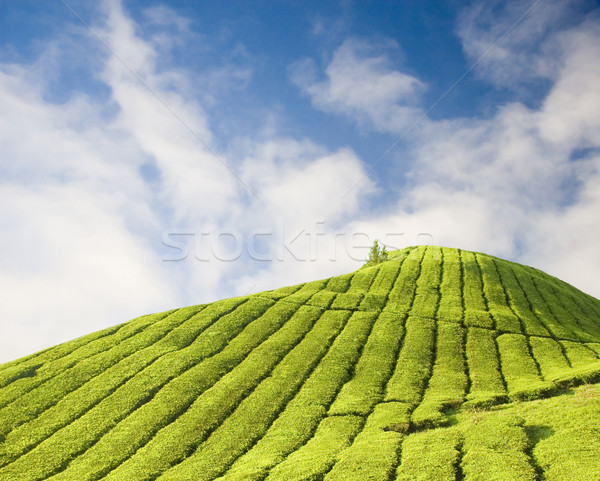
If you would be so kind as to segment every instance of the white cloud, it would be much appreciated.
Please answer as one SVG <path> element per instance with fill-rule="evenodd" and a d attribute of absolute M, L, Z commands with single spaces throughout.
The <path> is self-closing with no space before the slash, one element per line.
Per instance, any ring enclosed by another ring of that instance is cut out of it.
<path fill-rule="evenodd" d="M 430 233 L 434 243 L 487 252 L 537 266 L 569 281 L 590 293 L 600 296 L 597 280 L 600 262 L 596 247 L 600 238 L 600 223 L 597 219 L 600 179 L 594 157 L 573 160 L 581 154 L 600 147 L 600 41 L 600 28 L 596 17 L 591 14 L 586 18 L 565 2 L 541 1 L 530 13 L 517 22 L 529 6 L 518 2 L 497 2 L 473 5 L 461 14 L 458 30 L 466 53 L 472 61 L 482 58 L 476 69 L 486 80 L 499 87 L 519 90 L 534 79 L 545 78 L 550 88 L 536 109 L 515 101 L 499 106 L 495 115 L 488 118 L 459 118 L 435 121 L 425 117 L 411 137 L 412 160 L 407 183 L 390 211 L 352 223 L 348 229 L 366 232 L 385 238 L 387 232 L 404 232 L 405 245 L 427 240 L 421 233 Z M 372 127 L 381 132 L 400 132 L 406 125 L 406 117 L 395 117 L 389 113 L 402 108 L 413 90 L 418 93 L 420 82 L 385 64 L 383 55 L 373 51 L 365 55 L 350 41 L 339 48 L 325 70 L 326 80 L 318 82 L 315 64 L 305 60 L 292 69 L 292 79 L 309 95 L 316 108 L 346 116 L 353 120 L 370 118 Z M 376 95 L 370 94 L 367 85 L 378 86 Z M 419 102 L 410 105 L 414 112 L 419 112 Z M 509 30 L 509 34 L 496 44 L 496 40 Z"/>
<path fill-rule="evenodd" d="M 542 266 L 550 272 L 600 298 L 600 290 L 598 286 L 598 274 L 600 266 L 600 252 L 598 248 L 600 237 L 600 163 L 600 157 L 596 154 L 584 160 L 579 160 L 577 166 L 578 176 L 581 186 L 572 205 L 552 212 L 546 212 L 536 220 L 536 229 L 530 233 L 524 260 L 538 266 Z"/>
<path fill-rule="evenodd" d="M 411 125 L 422 113 L 418 107 L 420 95 L 426 86 L 414 76 L 393 69 L 389 58 L 384 54 L 377 55 L 374 51 L 379 49 L 367 42 L 353 39 L 344 42 L 335 52 L 331 61 L 325 69 L 326 79 L 322 81 L 316 81 L 314 63 L 309 59 L 304 59 L 297 62 L 290 69 L 291 80 L 297 85 L 310 97 L 314 107 L 324 111 L 346 115 L 365 127 L 383 131 L 397 132 L 402 128 Z"/>
<path fill-rule="evenodd" d="M 516 0 L 503 1 L 496 0 L 485 2 L 477 2 L 464 9 L 459 17 L 457 32 L 461 39 L 464 52 L 472 62 L 478 61 L 476 72 L 499 88 L 521 89 L 523 84 L 540 78 L 553 79 L 562 66 L 560 56 L 555 55 L 557 31 L 569 27 L 569 21 L 576 22 L 581 20 L 578 13 L 576 4 L 582 2 L 566 2 L 559 0 L 534 0 L 527 2 Z"/>
<path fill-rule="evenodd" d="M 350 149 L 343 149 L 332 153 L 309 141 L 297 141 L 290 139 L 274 139 L 255 145 L 250 155 L 244 162 L 243 176 L 259 191 L 260 199 L 255 204 L 256 208 L 272 218 L 286 218 L 289 225 L 301 225 L 313 222 L 316 218 L 326 220 L 331 225 L 340 224 L 359 208 L 359 200 L 373 190 L 372 182 L 367 177 L 364 183 L 346 199 L 341 198 L 351 184 L 364 175 L 360 160 Z"/>
<path fill-rule="evenodd" d="M 596 113 L 600 110 L 600 30 L 597 22 L 588 19 L 567 30 L 557 31 L 547 40 L 557 46 L 553 61 L 561 67 L 553 74 L 551 89 L 538 109 L 531 109 L 516 101 L 499 107 L 497 114 L 488 119 L 455 119 L 425 123 L 416 133 L 413 145 L 414 162 L 411 167 L 409 188 L 398 201 L 395 212 L 375 219 L 362 228 L 368 230 L 396 225 L 408 231 L 430 232 L 436 244 L 457 246 L 487 252 L 533 265 L 570 282 L 595 296 L 600 296 L 597 279 L 600 263 L 597 247 L 600 236 L 598 195 L 600 184 L 596 149 L 600 148 L 600 122 Z M 495 67 L 489 63 L 487 73 L 492 76 Z M 501 57 L 497 67 L 505 62 Z M 496 80 L 502 82 L 502 74 Z"/>
<path fill-rule="evenodd" d="M 2 314 L 4 338 L 8 341 L 13 330 L 29 328 L 33 334 L 26 347 L 44 344 L 51 340 L 68 339 L 140 314 L 143 309 L 157 310 L 166 308 L 176 296 L 172 286 L 157 274 L 160 269 L 146 241 L 131 234 L 108 193 L 86 191 L 83 185 L 51 186 L 30 189 L 25 187 L 1 186 L 0 193 L 3 205 L 11 205 L 0 217 L 3 233 L 0 249 L 3 253 L 3 266 L 0 278 L 0 288 L 4 293 L 0 306 Z"/>
<path fill-rule="evenodd" d="M 578 28 L 562 33 L 558 38 L 559 52 L 564 61 L 564 66 L 557 75 L 555 85 L 545 100 L 539 115 L 539 122 L 541 133 L 545 141 L 557 148 L 570 150 L 599 145 L 600 118 L 597 111 L 600 106 L 600 90 L 598 86 L 600 78 L 600 55 L 598 46 L 600 39 L 600 23 L 590 21 L 582 22 Z"/>
<path fill-rule="evenodd" d="M 0 242 L 0 287 L 3 293 L 0 309 L 3 334 L 0 349 L 4 361 L 141 314 L 243 293 L 245 278 L 256 291 L 298 280 L 283 263 L 270 263 L 261 272 L 247 255 L 235 262 L 198 261 L 193 243 L 187 260 L 180 262 L 161 262 L 170 249 L 160 243 L 165 231 L 183 229 L 197 236 L 203 230 L 217 235 L 235 228 L 246 242 L 257 227 L 302 229 L 318 215 L 332 222 L 343 222 L 359 208 L 358 200 L 371 186 L 368 181 L 346 202 L 328 195 L 341 190 L 349 180 L 364 175 L 359 159 L 348 149 L 331 152 L 310 142 L 279 138 L 274 130 L 265 141 L 249 140 L 237 163 L 220 158 L 210 147 L 215 141 L 208 116 L 190 90 L 190 71 L 161 69 L 166 44 L 155 36 L 144 40 L 117 0 L 105 3 L 107 15 L 104 23 L 93 27 L 113 50 L 88 65 L 111 94 L 107 101 L 96 101 L 91 93 L 77 92 L 60 105 L 47 99 L 46 68 L 61 66 L 61 49 L 48 49 L 43 55 L 48 60 L 30 65 L 0 65 L 0 148 L 2 152 L 0 200 L 5 207 L 0 216 L 0 228 L 4 233 Z M 264 247 L 276 256 L 280 240 L 272 235 Z M 315 275 L 315 262 L 311 263 L 304 280 Z M 251 185 L 261 194 L 258 200 L 244 185 Z M 150 166 L 154 173 L 147 179 L 141 172 Z M 304 256 L 305 245 L 293 245 Z M 227 76 L 229 71 L 219 70 L 218 76 Z M 236 172 L 248 179 L 240 181 Z"/>
<path fill-rule="evenodd" d="M 145 38 L 117 1 L 106 2 L 107 16 L 97 29 L 119 56 L 94 57 L 100 82 L 111 93 L 101 101 L 81 91 L 60 104 L 48 100 L 46 70 L 60 65 L 60 49 L 48 49 L 47 60 L 30 65 L 0 65 L 0 202 L 6 207 L 0 215 L 0 276 L 3 361 L 143 313 L 339 274 L 357 267 L 369 241 L 376 236 L 396 247 L 430 242 L 477 250 L 534 264 L 598 296 L 600 261 L 596 246 L 600 237 L 600 177 L 597 150 L 600 146 L 599 38 L 597 22 L 591 19 L 560 29 L 548 20 L 542 43 L 558 47 L 550 60 L 542 47 L 517 60 L 552 67 L 534 70 L 551 81 L 550 91 L 537 109 L 515 102 L 504 105 L 489 119 L 424 120 L 414 135 L 412 167 L 401 192 L 387 191 L 389 209 L 370 210 L 370 196 L 381 192 L 365 172 L 363 163 L 350 148 L 327 149 L 308 139 L 300 140 L 280 136 L 275 123 L 254 137 L 228 141 L 230 171 L 208 146 L 220 143 L 205 104 L 196 95 L 190 71 L 163 68 L 170 44 L 162 39 L 156 10 L 148 14 L 158 34 Z M 416 77 L 393 69 L 388 47 L 349 39 L 334 54 L 322 80 L 317 80 L 315 64 L 305 60 L 290 70 L 293 79 L 311 99 L 315 108 L 347 117 L 365 129 L 397 133 L 422 114 L 419 97 L 425 86 Z M 181 262 L 161 262 L 173 250 L 161 243 L 164 232 L 173 229 L 197 234 L 234 232 L 244 248 L 279 262 L 253 261 L 247 251 L 235 262 L 205 262 L 193 258 L 198 246 L 191 241 L 189 258 Z M 205 78 L 224 78 L 222 88 L 244 88 L 236 69 L 206 68 Z M 510 53 L 491 56 L 482 71 L 501 85 L 503 72 L 495 74 Z M 177 28 L 188 36 L 187 24 L 162 12 L 168 28 Z M 464 46 L 476 36 L 471 30 Z M 130 71 L 138 72 L 147 87 Z M 510 49 L 521 44 L 511 39 Z M 259 194 L 256 198 L 243 183 Z"/>
<path fill-rule="evenodd" d="M 189 18 L 186 18 L 180 15 L 170 8 L 164 5 L 153 5 L 145 9 L 142 13 L 146 21 L 149 25 L 161 27 L 173 28 L 177 30 L 178 35 L 174 36 L 169 36 L 169 43 L 180 41 L 182 33 L 185 36 L 193 36 L 190 26 L 191 22 Z M 119 8 L 119 4 L 112 4 L 111 8 Z M 156 44 L 158 42 L 155 41 L 152 43 Z"/>
<path fill-rule="evenodd" d="M 139 150 L 133 149 L 130 141 L 103 121 L 103 107 L 80 95 L 61 105 L 45 102 L 43 87 L 25 66 L 3 66 L 0 70 L 0 97 L 3 107 L 0 117 L 1 172 L 0 201 L 4 207 L 0 215 L 1 237 L 0 313 L 3 334 L 1 351 L 4 360 L 122 321 L 146 311 L 160 310 L 170 306 L 177 294 L 161 274 L 162 267 L 153 260 L 148 242 L 142 236 L 157 227 L 156 219 L 146 204 L 150 194 L 136 171 L 142 160 Z"/>

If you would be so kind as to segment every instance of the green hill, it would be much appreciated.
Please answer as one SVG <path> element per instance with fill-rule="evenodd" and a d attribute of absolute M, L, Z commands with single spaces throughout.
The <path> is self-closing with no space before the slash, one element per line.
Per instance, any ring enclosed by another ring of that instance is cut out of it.
<path fill-rule="evenodd" d="M 421 246 L 390 253 L 389 261 L 348 274 L 267 292 L 142 317 L 0 366 L 0 481 L 171 480 L 326 480 L 600 480 L 600 385 L 594 384 L 600 380 L 600 301 L 543 272 L 486 255 L 454 249 Z"/>

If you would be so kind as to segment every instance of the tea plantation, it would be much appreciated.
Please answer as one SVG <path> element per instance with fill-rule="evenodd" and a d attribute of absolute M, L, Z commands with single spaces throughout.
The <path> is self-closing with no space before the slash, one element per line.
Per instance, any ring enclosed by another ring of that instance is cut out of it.
<path fill-rule="evenodd" d="M 543 272 L 486 255 L 450 248 L 419 246 L 390 253 L 388 261 L 349 274 L 267 292 L 142 317 L 0 366 L 0 481 L 154 481 L 439 480 L 600 480 L 600 384 L 600 324 L 600 301 Z"/>

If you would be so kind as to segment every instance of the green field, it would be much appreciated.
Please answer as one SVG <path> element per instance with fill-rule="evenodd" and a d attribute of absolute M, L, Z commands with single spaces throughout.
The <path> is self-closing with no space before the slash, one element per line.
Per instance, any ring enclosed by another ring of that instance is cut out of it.
<path fill-rule="evenodd" d="M 543 272 L 483 254 L 422 245 L 390 253 L 388 261 L 349 274 L 267 292 L 145 316 L 0 366 L 0 481 L 80 481 L 337 480 L 470 480 L 600 480 L 600 325 L 600 301 Z"/>

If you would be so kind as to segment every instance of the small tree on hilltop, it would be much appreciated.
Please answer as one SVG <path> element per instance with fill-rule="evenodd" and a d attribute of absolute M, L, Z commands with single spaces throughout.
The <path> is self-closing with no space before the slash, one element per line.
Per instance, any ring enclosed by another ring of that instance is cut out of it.
<path fill-rule="evenodd" d="M 388 260 L 388 253 L 385 246 L 381 247 L 379 246 L 379 242 L 376 238 L 370 250 L 368 259 L 365 266 L 370 266 L 375 265 Z"/>

